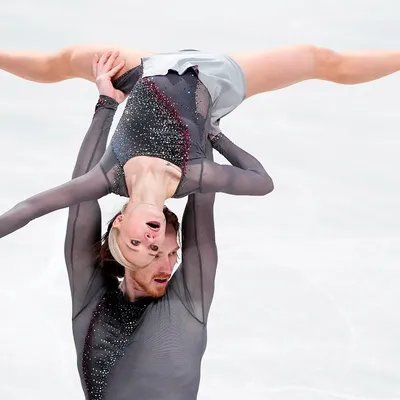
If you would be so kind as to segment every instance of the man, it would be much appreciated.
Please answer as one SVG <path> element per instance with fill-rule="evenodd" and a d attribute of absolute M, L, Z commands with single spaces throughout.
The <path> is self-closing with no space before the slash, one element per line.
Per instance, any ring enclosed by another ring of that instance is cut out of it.
<path fill-rule="evenodd" d="M 199 385 L 201 360 L 206 347 L 207 320 L 213 296 L 217 261 L 213 210 L 215 194 L 196 194 L 189 196 L 182 221 L 182 263 L 171 278 L 179 247 L 177 240 L 178 223 L 175 215 L 165 208 L 166 226 L 166 238 L 153 262 L 145 268 L 135 271 L 125 270 L 122 274 L 115 261 L 93 251 L 101 236 L 101 212 L 97 201 L 89 201 L 70 207 L 65 245 L 65 256 L 71 290 L 73 317 L 73 332 L 81 381 L 87 399 L 92 400 L 104 399 L 121 400 L 129 399 L 196 400 Z M 97 164 L 105 150 L 109 130 L 119 94 L 112 88 L 110 71 L 106 69 L 97 74 L 97 85 L 101 94 L 92 123 L 82 143 L 73 173 L 73 178 L 83 175 Z M 206 156 L 212 159 L 212 144 L 207 140 Z M 122 284 L 116 279 L 124 275 Z"/>
<path fill-rule="evenodd" d="M 178 244 L 173 215 L 167 216 L 166 236 L 156 258 L 149 266 L 135 274 L 126 275 L 120 287 L 112 283 L 112 279 L 99 276 L 100 270 L 83 281 L 84 267 L 90 272 L 90 265 L 84 265 L 81 261 L 76 271 L 68 268 L 74 307 L 73 332 L 78 361 L 78 368 L 83 388 L 87 399 L 106 399 L 119 400 L 130 399 L 196 400 L 200 379 L 200 368 L 207 341 L 207 320 L 214 290 L 214 281 L 217 263 L 213 216 L 214 194 L 209 194 L 190 195 L 183 219 L 182 263 L 167 284 L 157 292 L 151 289 L 151 279 L 147 279 L 150 291 L 146 293 L 147 287 L 138 283 L 143 281 L 143 276 L 157 276 L 167 279 L 171 276 L 177 257 Z M 102 279 L 103 286 L 92 282 Z M 79 225 L 77 229 L 87 229 Z"/>

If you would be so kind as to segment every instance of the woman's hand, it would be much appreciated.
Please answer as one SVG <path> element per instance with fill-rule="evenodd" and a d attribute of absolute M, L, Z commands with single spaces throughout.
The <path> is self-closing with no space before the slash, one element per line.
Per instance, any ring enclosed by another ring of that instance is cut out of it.
<path fill-rule="evenodd" d="M 127 96 L 126 94 L 121 91 L 114 88 L 111 80 L 123 67 L 125 65 L 125 61 L 120 62 L 118 65 L 114 66 L 116 60 L 119 55 L 119 51 L 108 51 L 101 56 L 101 58 L 97 55 L 95 55 L 92 64 L 92 71 L 95 81 L 97 87 L 100 95 L 105 95 L 110 97 L 114 99 L 119 103 L 123 102 Z"/>

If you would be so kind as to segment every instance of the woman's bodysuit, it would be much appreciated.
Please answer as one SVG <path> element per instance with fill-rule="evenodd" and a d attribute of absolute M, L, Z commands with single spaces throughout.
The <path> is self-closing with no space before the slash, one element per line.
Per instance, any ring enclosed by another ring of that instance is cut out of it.
<path fill-rule="evenodd" d="M 22 227 L 32 220 L 53 211 L 86 201 L 98 199 L 110 193 L 129 197 L 125 180 L 123 167 L 128 160 L 137 156 L 147 156 L 158 157 L 170 162 L 179 167 L 182 172 L 180 183 L 173 197 L 179 198 L 194 193 L 209 193 L 222 192 L 235 195 L 263 195 L 269 193 L 273 187 L 272 180 L 258 160 L 240 148 L 219 132 L 214 138 L 213 147 L 223 155 L 233 165 L 220 165 L 205 158 L 205 145 L 208 135 L 216 129 L 211 127 L 213 105 L 209 91 L 201 81 L 195 68 L 190 67 L 181 74 L 173 70 L 169 70 L 166 75 L 143 76 L 143 64 L 129 71 L 113 83 L 116 88 L 130 93 L 122 116 L 109 145 L 100 162 L 88 172 L 62 185 L 34 196 L 20 203 L 0 217 L 0 238 Z M 109 131 L 118 103 L 112 99 L 102 96 L 100 102 L 106 103 L 108 112 L 99 116 L 95 114 L 91 128 Z"/>

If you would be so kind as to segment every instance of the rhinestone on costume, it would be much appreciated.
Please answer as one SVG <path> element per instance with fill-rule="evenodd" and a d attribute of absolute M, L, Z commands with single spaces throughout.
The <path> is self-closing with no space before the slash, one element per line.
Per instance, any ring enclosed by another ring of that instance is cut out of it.
<path fill-rule="evenodd" d="M 118 102 L 114 99 L 108 96 L 102 95 L 100 95 L 97 103 L 95 107 L 95 111 L 96 110 L 102 106 L 113 110 L 117 110 L 118 106 Z"/>
<path fill-rule="evenodd" d="M 145 311 L 152 299 L 148 299 L 131 303 L 125 299 L 123 294 L 118 288 L 111 291 L 106 292 L 93 313 L 85 341 L 82 363 L 84 377 L 86 385 L 89 400 L 100 400 L 103 398 L 107 385 L 108 376 L 115 365 L 123 355 L 129 340 L 138 326 Z"/>
<path fill-rule="evenodd" d="M 188 128 L 182 120 L 169 98 L 163 94 L 153 80 L 144 77 L 135 86 L 130 95 L 125 109 L 111 142 L 114 151 L 122 167 L 132 157 L 143 155 L 161 158 L 178 166 L 184 173 L 189 156 L 190 138 Z"/>
<path fill-rule="evenodd" d="M 111 192 L 118 195 L 125 197 L 129 197 L 128 189 L 126 184 L 125 175 L 124 171 L 122 166 L 118 164 L 114 167 L 112 176 L 112 180 L 110 181 L 111 187 Z"/>
<path fill-rule="evenodd" d="M 191 161 L 205 158 L 205 145 L 211 117 L 211 99 L 207 89 L 200 81 L 194 70 L 189 69 L 181 75 L 174 71 L 170 71 L 165 75 L 142 77 L 138 80 L 130 93 L 124 110 L 115 132 L 111 140 L 111 148 L 116 158 L 117 166 L 113 169 L 114 177 L 108 176 L 112 192 L 119 195 L 128 196 L 123 167 L 131 159 L 138 156 L 146 156 L 159 158 L 179 167 L 182 173 L 181 181 L 174 196 L 179 194 L 181 183 L 185 180 L 189 165 Z M 198 175 L 189 177 L 192 182 L 201 182 L 200 169 L 194 169 Z"/>

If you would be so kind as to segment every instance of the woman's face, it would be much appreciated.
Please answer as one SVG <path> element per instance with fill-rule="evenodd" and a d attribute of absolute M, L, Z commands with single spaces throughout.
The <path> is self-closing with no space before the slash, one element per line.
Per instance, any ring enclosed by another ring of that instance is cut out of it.
<path fill-rule="evenodd" d="M 166 225 L 165 221 L 165 217 L 162 211 L 158 210 L 155 206 L 141 203 L 137 205 L 129 204 L 123 214 L 117 217 L 114 222 L 114 226 L 119 232 L 117 241 L 121 252 L 126 259 L 132 264 L 140 268 L 145 267 L 153 261 L 158 252 L 160 245 L 164 242 Z"/>

